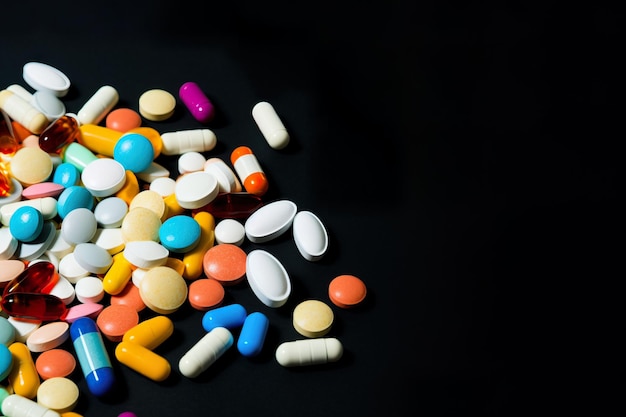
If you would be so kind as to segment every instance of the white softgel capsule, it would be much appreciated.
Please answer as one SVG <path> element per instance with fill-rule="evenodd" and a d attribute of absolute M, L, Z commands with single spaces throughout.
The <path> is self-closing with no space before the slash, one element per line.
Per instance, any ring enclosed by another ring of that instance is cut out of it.
<path fill-rule="evenodd" d="M 179 369 L 182 374 L 188 378 L 195 378 L 207 369 L 233 345 L 234 339 L 231 332 L 226 327 L 216 327 L 205 335 L 189 350 L 182 357 L 179 362 Z"/>
<path fill-rule="evenodd" d="M 279 150 L 284 148 L 289 144 L 290 137 L 283 123 L 276 112 L 273 106 L 269 102 L 262 101 L 255 105 L 252 110 L 252 116 L 268 144 L 274 149 Z"/>
<path fill-rule="evenodd" d="M 215 133 L 209 129 L 191 129 L 189 130 L 185 130 L 162 133 L 161 135 L 162 143 L 162 149 L 161 153 L 165 155 L 180 155 L 184 153 L 193 151 L 200 152 L 210 151 L 216 146 L 217 140 Z"/>
<path fill-rule="evenodd" d="M 278 346 L 275 355 L 277 362 L 281 365 L 285 367 L 304 366 L 322 364 L 339 361 L 343 354 L 343 345 L 337 338 L 314 338 L 312 339 L 307 339 L 285 342 Z"/>

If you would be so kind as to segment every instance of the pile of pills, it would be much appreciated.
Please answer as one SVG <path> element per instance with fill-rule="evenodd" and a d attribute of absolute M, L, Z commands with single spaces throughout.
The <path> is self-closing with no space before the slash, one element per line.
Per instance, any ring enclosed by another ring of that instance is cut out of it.
<path fill-rule="evenodd" d="M 321 219 L 312 212 L 302 210 L 290 199 L 263 201 L 270 184 L 251 147 L 239 146 L 231 152 L 230 161 L 205 157 L 217 144 L 216 134 L 204 126 L 214 120 L 215 108 L 198 83 L 186 81 L 176 93 L 187 110 L 203 127 L 163 133 L 142 124 L 143 120 L 164 121 L 173 115 L 177 105 L 176 95 L 161 89 L 146 90 L 138 99 L 139 112 L 118 106 L 120 94 L 112 85 L 101 86 L 76 113 L 68 113 L 63 100 L 72 84 L 62 71 L 43 63 L 30 62 L 23 66 L 23 80 L 35 92 L 15 83 L 0 92 L 0 338 L 0 412 L 7 416 L 79 416 L 74 410 L 81 394 L 75 381 L 68 377 L 79 367 L 91 396 L 106 396 L 117 381 L 111 359 L 156 382 L 168 380 L 173 368 L 189 379 L 202 374 L 232 346 L 244 356 L 253 358 L 266 349 L 265 339 L 271 320 L 261 311 L 250 312 L 240 303 L 223 304 L 227 289 L 246 281 L 257 299 L 269 309 L 283 307 L 291 295 L 291 278 L 280 260 L 266 249 L 255 249 L 247 253 L 240 247 L 247 240 L 258 245 L 273 240 L 291 230 L 297 250 L 307 262 L 320 261 L 328 251 L 329 236 Z M 292 312 L 293 326 L 303 339 L 284 342 L 274 348 L 276 362 L 283 367 L 315 365 L 338 361 L 343 355 L 343 343 L 329 335 L 334 319 L 333 307 L 349 309 L 363 302 L 368 291 L 363 281 L 352 274 L 334 277 L 328 288 L 329 303 L 317 299 L 302 300 Z M 169 317 L 186 303 L 202 314 L 201 327 L 207 332 L 173 365 L 154 350 L 174 333 L 175 322 Z M 252 117 L 270 147 L 279 151 L 289 145 L 290 136 L 271 103 L 261 101 L 252 107 Z M 155 161 L 160 154 L 178 156 L 177 176 Z M 107 345 L 114 346 L 114 358 L 109 357 Z M 129 410 L 118 417 L 134 417 Z M 142 310 L 152 313 L 142 320 Z M 63 348 L 69 342 L 74 351 Z"/>

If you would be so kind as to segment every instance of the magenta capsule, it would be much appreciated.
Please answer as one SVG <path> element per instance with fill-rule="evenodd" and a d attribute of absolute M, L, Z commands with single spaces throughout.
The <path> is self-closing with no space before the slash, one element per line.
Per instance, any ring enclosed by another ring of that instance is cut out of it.
<path fill-rule="evenodd" d="M 48 261 L 42 261 L 30 264 L 16 277 L 7 284 L 3 291 L 3 296 L 13 293 L 49 293 L 60 279 L 53 264 Z"/>
<path fill-rule="evenodd" d="M 61 319 L 65 316 L 67 309 L 65 304 L 62 299 L 52 294 L 30 293 L 12 293 L 2 297 L 0 303 L 2 308 L 9 316 L 21 319 L 30 320 L 49 321 L 53 321 Z"/>
<path fill-rule="evenodd" d="M 179 96 L 182 101 L 196 120 L 201 123 L 208 123 L 213 119 L 215 111 L 214 106 L 196 82 L 186 82 L 179 88 Z"/>
<path fill-rule="evenodd" d="M 192 210 L 192 212 L 207 211 L 215 217 L 222 219 L 230 218 L 235 219 L 244 219 L 248 217 L 255 211 L 264 205 L 261 197 L 247 192 L 241 192 L 239 193 L 221 193 L 208 204 L 198 209 Z"/>

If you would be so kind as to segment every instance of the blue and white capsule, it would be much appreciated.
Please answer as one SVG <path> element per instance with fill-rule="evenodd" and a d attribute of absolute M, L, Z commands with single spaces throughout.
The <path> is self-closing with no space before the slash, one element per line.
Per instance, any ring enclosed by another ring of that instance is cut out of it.
<path fill-rule="evenodd" d="M 81 317 L 72 323 L 70 327 L 70 334 L 77 357 L 90 392 L 96 396 L 102 396 L 110 392 L 115 382 L 115 377 L 111 362 L 105 346 L 100 332 L 95 321 L 88 317 Z"/>

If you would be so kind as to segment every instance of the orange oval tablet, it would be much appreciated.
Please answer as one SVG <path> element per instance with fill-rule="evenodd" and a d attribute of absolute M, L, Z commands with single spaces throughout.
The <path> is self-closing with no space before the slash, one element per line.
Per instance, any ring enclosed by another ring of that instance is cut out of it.
<path fill-rule="evenodd" d="M 233 244 L 224 243 L 211 247 L 205 254 L 203 258 L 203 268 L 207 277 L 215 279 L 223 285 L 233 285 L 238 283 L 244 278 L 246 270 L 246 261 L 247 255 L 245 251 L 238 246 Z"/>
<path fill-rule="evenodd" d="M 113 342 L 118 342 L 122 341 L 124 333 L 135 326 L 139 323 L 139 316 L 137 311 L 131 306 L 117 304 L 119 305 L 110 305 L 104 308 L 97 318 L 96 322 L 103 335 L 109 340 Z"/>
<path fill-rule="evenodd" d="M 365 299 L 367 291 L 366 285 L 364 283 L 361 279 L 353 275 L 339 275 L 332 280 L 329 285 L 329 299 L 337 306 L 343 308 L 349 308 L 361 303 Z"/>
<path fill-rule="evenodd" d="M 121 292 L 110 297 L 110 305 L 126 305 L 134 308 L 138 313 L 146 308 L 146 304 L 142 300 L 139 289 L 132 281 L 130 280 Z"/>
<path fill-rule="evenodd" d="M 55 348 L 41 353 L 36 359 L 35 363 L 37 371 L 40 376 L 44 380 L 55 377 L 67 377 L 72 374 L 76 366 L 76 359 L 69 351 L 59 348 Z"/>
<path fill-rule="evenodd" d="M 225 291 L 223 285 L 217 280 L 209 278 L 203 278 L 193 281 L 189 286 L 188 299 L 192 307 L 201 311 L 206 311 L 221 304 L 225 295 Z"/>

